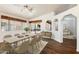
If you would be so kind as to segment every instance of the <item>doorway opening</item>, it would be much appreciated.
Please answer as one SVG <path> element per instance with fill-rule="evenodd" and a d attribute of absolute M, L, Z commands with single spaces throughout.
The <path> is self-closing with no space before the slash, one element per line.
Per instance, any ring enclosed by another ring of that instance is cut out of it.
<path fill-rule="evenodd" d="M 76 16 L 72 15 L 73 14 L 69 14 L 65 16 L 64 16 L 62 21 L 63 29 L 63 44 L 68 47 L 72 47 L 73 50 L 74 48 L 76 52 L 76 47 L 77 35 L 77 20 Z"/>

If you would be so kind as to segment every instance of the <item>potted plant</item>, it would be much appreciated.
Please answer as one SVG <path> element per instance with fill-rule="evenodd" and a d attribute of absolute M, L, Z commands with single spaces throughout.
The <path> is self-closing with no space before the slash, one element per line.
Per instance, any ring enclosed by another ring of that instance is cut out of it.
<path fill-rule="evenodd" d="M 25 27 L 24 29 L 26 32 L 30 30 L 29 27 Z"/>

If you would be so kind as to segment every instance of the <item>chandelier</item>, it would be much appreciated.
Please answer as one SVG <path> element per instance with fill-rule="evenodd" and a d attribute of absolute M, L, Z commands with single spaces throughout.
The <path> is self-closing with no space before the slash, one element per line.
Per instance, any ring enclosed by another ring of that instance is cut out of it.
<path fill-rule="evenodd" d="M 33 8 L 27 5 L 24 5 L 24 8 L 31 12 L 33 11 Z"/>

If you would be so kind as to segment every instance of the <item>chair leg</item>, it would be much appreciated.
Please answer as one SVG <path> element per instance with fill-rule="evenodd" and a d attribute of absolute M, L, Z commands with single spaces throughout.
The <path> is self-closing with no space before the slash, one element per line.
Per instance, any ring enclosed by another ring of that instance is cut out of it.
<path fill-rule="evenodd" d="M 40 39 L 39 43 L 40 45 L 38 46 L 42 46 L 42 41 Z"/>
<path fill-rule="evenodd" d="M 35 48 L 33 44 L 32 46 L 32 55 L 34 52 L 34 48 Z"/>

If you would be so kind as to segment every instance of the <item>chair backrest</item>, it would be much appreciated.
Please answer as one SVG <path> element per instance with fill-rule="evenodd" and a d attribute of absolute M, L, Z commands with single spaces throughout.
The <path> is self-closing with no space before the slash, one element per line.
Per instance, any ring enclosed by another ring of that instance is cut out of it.
<path fill-rule="evenodd" d="M 27 33 L 22 33 L 22 35 L 25 35 Z"/>
<path fill-rule="evenodd" d="M 41 40 L 36 36 L 38 35 L 34 36 L 31 42 L 31 44 L 35 44 Z"/>
<path fill-rule="evenodd" d="M 13 36 L 19 36 L 21 34 L 16 34 Z"/>
<path fill-rule="evenodd" d="M 41 35 L 44 36 L 45 36 L 45 32 L 41 32 Z"/>
<path fill-rule="evenodd" d="M 3 51 L 12 51 L 13 49 L 11 45 L 12 44 L 10 44 L 6 42 L 2 42 L 1 44 L 0 42 L 0 50 Z"/>
<path fill-rule="evenodd" d="M 49 37 L 53 36 L 52 35 L 52 33 L 50 32 L 46 32 L 46 36 Z"/>
<path fill-rule="evenodd" d="M 11 35 L 6 35 L 2 38 L 11 38 L 13 36 Z"/>
<path fill-rule="evenodd" d="M 45 36 L 50 37 L 52 36 L 52 33 L 50 32 L 41 32 L 41 36 Z"/>
<path fill-rule="evenodd" d="M 24 53 L 28 52 L 29 47 L 28 43 L 29 44 L 28 40 L 27 42 L 23 42 L 20 46 L 15 49 L 15 52 L 18 53 Z"/>

